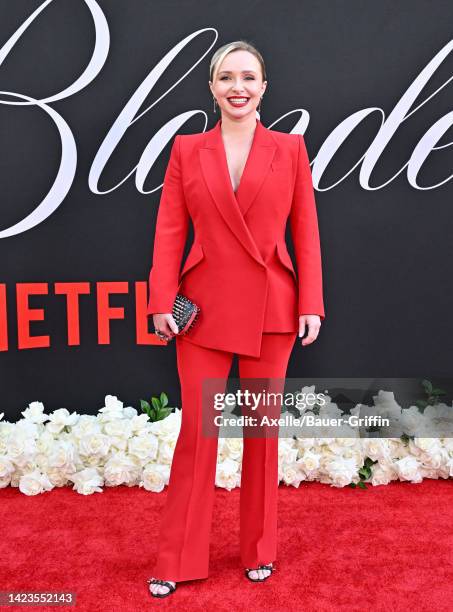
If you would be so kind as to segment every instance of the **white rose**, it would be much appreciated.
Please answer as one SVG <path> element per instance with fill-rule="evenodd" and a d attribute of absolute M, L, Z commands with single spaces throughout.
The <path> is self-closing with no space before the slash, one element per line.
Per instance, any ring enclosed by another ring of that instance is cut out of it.
<path fill-rule="evenodd" d="M 453 457 L 450 457 L 446 464 L 446 470 L 448 470 L 448 477 L 453 478 Z"/>
<path fill-rule="evenodd" d="M 146 490 L 158 493 L 164 490 L 165 485 L 169 482 L 170 471 L 168 466 L 161 465 L 150 463 L 144 468 L 141 481 L 139 484 L 140 488 L 142 485 Z"/>
<path fill-rule="evenodd" d="M 452 406 L 449 406 L 444 403 L 440 403 L 433 406 L 430 405 L 425 408 L 424 412 L 424 416 L 431 426 L 429 437 L 434 437 L 441 438 L 442 436 L 453 437 L 453 413 Z"/>
<path fill-rule="evenodd" d="M 370 481 L 373 486 L 384 485 L 389 484 L 393 480 L 397 480 L 397 475 L 394 469 L 389 465 L 385 465 L 375 464 L 371 466 L 371 477 Z"/>
<path fill-rule="evenodd" d="M 389 460 L 391 458 L 390 447 L 387 439 L 373 438 L 364 438 L 362 441 L 362 447 L 364 455 L 367 456 L 374 461 L 380 461 L 381 459 L 385 459 Z"/>
<path fill-rule="evenodd" d="M 105 398 L 105 406 L 99 410 L 98 418 L 99 422 L 104 423 L 111 421 L 124 419 L 123 407 L 123 403 L 115 396 L 107 395 Z"/>
<path fill-rule="evenodd" d="M 128 440 L 128 452 L 133 455 L 139 458 L 142 462 L 156 459 L 157 455 L 159 442 L 157 437 L 152 434 L 146 434 L 148 435 L 135 436 Z"/>
<path fill-rule="evenodd" d="M 380 407 L 379 408 L 378 414 L 384 415 L 398 419 L 400 418 L 402 408 L 395 400 L 393 392 L 388 392 L 380 390 L 377 396 L 373 396 L 373 400 L 376 407 Z"/>
<path fill-rule="evenodd" d="M 438 470 L 437 471 L 439 478 L 446 479 L 450 478 L 449 477 L 449 469 L 448 460 L 446 463 L 442 464 Z"/>
<path fill-rule="evenodd" d="M 284 455 L 285 454 L 287 450 L 294 448 L 298 448 L 297 444 L 297 440 L 293 438 L 279 438 L 278 443 L 278 451 L 280 456 Z"/>
<path fill-rule="evenodd" d="M 220 455 L 221 460 L 229 458 L 240 462 L 243 454 L 243 438 L 222 438 L 223 442 L 219 450 L 218 456 Z"/>
<path fill-rule="evenodd" d="M 325 466 L 326 471 L 333 485 L 339 487 L 343 487 L 352 482 L 354 477 L 357 476 L 357 467 L 354 460 L 341 457 L 338 457 L 327 462 Z"/>
<path fill-rule="evenodd" d="M 451 456 L 453 456 L 453 437 L 451 438 L 444 437 L 440 439 L 440 441 L 442 445 Z"/>
<path fill-rule="evenodd" d="M 339 408 L 337 404 L 330 402 L 320 407 L 319 412 L 319 416 L 329 418 L 340 418 L 344 414 L 343 410 Z"/>
<path fill-rule="evenodd" d="M 178 408 L 175 412 L 171 412 L 165 419 L 150 423 L 150 430 L 161 440 L 172 440 L 178 437 L 180 431 L 182 415 L 182 411 Z"/>
<path fill-rule="evenodd" d="M 0 489 L 5 488 L 11 485 L 12 486 L 11 482 L 12 482 L 11 476 L 6 476 L 4 477 L 0 477 Z"/>
<path fill-rule="evenodd" d="M 103 457 L 107 456 L 109 452 L 111 443 L 109 436 L 102 433 L 94 432 L 85 435 L 78 439 L 77 443 L 79 451 L 85 458 L 94 457 L 98 460 Z"/>
<path fill-rule="evenodd" d="M 447 459 L 447 454 L 443 452 L 443 449 L 439 449 L 436 453 L 435 451 L 428 453 L 424 453 L 422 457 L 422 467 L 427 468 L 438 470 L 446 463 Z"/>
<path fill-rule="evenodd" d="M 95 492 L 103 492 L 101 486 L 103 483 L 102 477 L 95 468 L 86 468 L 72 475 L 70 480 L 74 483 L 73 489 L 79 493 L 85 495 L 89 495 Z"/>
<path fill-rule="evenodd" d="M 131 433 L 135 435 L 144 435 L 149 433 L 150 427 L 149 418 L 147 414 L 143 413 L 143 414 L 133 416 L 131 419 Z"/>
<path fill-rule="evenodd" d="M 398 460 L 393 464 L 401 480 L 408 480 L 414 482 L 421 482 L 422 478 L 420 472 L 420 464 L 415 457 L 408 456 Z"/>
<path fill-rule="evenodd" d="M 409 454 L 407 443 L 403 442 L 399 436 L 395 438 L 387 438 L 389 453 L 390 457 L 393 459 L 401 458 Z"/>
<path fill-rule="evenodd" d="M 436 438 L 425 438 L 415 437 L 413 441 L 413 445 L 414 445 L 423 451 L 429 453 L 439 452 L 441 448 L 440 440 Z"/>
<path fill-rule="evenodd" d="M 292 464 L 297 460 L 298 456 L 298 452 L 299 452 L 297 448 L 291 448 L 283 447 L 278 449 L 282 451 L 278 453 L 278 458 L 279 462 L 283 465 L 288 465 Z"/>
<path fill-rule="evenodd" d="M 342 455 L 344 458 L 353 460 L 357 467 L 357 469 L 363 465 L 365 460 L 365 457 L 361 448 L 350 448 L 343 451 Z"/>
<path fill-rule="evenodd" d="M 85 415 L 81 415 L 78 421 L 71 429 L 71 435 L 75 438 L 79 438 L 96 433 L 102 433 L 102 424 L 98 420 L 96 416 L 92 415 Z"/>
<path fill-rule="evenodd" d="M 301 458 L 297 460 L 297 465 L 305 471 L 305 473 L 309 474 L 317 470 L 320 466 L 320 454 L 306 450 Z"/>
<path fill-rule="evenodd" d="M 230 490 L 234 488 L 238 485 L 239 477 L 239 463 L 232 459 L 228 458 L 216 465 L 216 469 L 215 484 L 216 486 Z"/>
<path fill-rule="evenodd" d="M 47 476 L 47 475 L 41 473 L 37 470 L 21 475 L 19 482 L 19 490 L 26 495 L 30 496 L 39 494 L 45 491 L 50 491 L 53 487 Z"/>
<path fill-rule="evenodd" d="M 440 440 L 432 438 L 414 438 L 414 440 L 410 440 L 408 447 L 412 455 L 416 456 L 419 460 L 423 467 L 440 469 L 439 468 L 444 464 L 448 457 L 448 453 L 441 446 Z"/>
<path fill-rule="evenodd" d="M 36 451 L 44 455 L 48 455 L 55 443 L 55 438 L 52 433 L 45 429 L 45 430 L 41 432 L 36 440 Z"/>
<path fill-rule="evenodd" d="M 452 408 L 453 408 L 453 404 L 450 406 L 442 402 L 432 405 L 427 405 L 424 410 L 424 414 L 431 418 L 444 418 L 451 419 L 453 415 Z"/>
<path fill-rule="evenodd" d="M 77 467 L 81 470 L 83 467 L 100 468 L 104 466 L 106 457 L 109 455 L 102 456 L 95 454 L 83 456 L 83 463 Z"/>
<path fill-rule="evenodd" d="M 412 436 L 416 435 L 423 422 L 425 418 L 419 410 L 417 406 L 412 406 L 407 409 L 403 409 L 401 414 L 400 421 L 402 427 L 404 431 L 408 436 Z"/>
<path fill-rule="evenodd" d="M 110 458 L 106 463 L 104 467 L 104 478 L 106 486 L 131 485 L 136 484 L 140 474 L 141 470 L 140 466 L 136 460 L 132 457 L 127 456 L 125 453 L 120 451 Z"/>
<path fill-rule="evenodd" d="M 136 409 L 133 407 L 129 406 L 123 408 L 123 415 L 127 418 L 133 420 L 131 419 L 137 418 L 138 414 Z M 139 415 L 141 416 L 148 417 L 146 416 L 148 415 L 144 414 Z"/>
<path fill-rule="evenodd" d="M 318 449 L 319 459 L 319 469 L 324 471 L 328 468 L 325 467 L 333 460 L 339 458 L 336 454 L 332 452 L 328 446 L 323 445 Z"/>
<path fill-rule="evenodd" d="M 116 438 L 123 439 L 128 439 L 131 435 L 131 421 L 124 419 L 118 419 L 111 421 L 105 422 L 103 428 L 105 433 L 109 436 Z"/>
<path fill-rule="evenodd" d="M 49 422 L 45 425 L 48 431 L 54 434 L 59 434 L 66 426 L 71 427 L 76 423 L 80 416 L 74 411 L 71 415 L 66 408 L 60 408 L 51 413 L 49 417 Z"/>
<path fill-rule="evenodd" d="M 297 488 L 299 487 L 301 481 L 304 480 L 304 476 L 300 469 L 298 469 L 298 464 L 299 463 L 295 462 L 291 464 L 284 464 L 282 467 L 282 472 L 281 480 L 287 485 L 291 485 Z"/>
<path fill-rule="evenodd" d="M 13 464 L 8 457 L 9 456 L 0 455 L 0 478 L 3 479 L 10 478 L 14 471 L 14 466 Z"/>
<path fill-rule="evenodd" d="M 17 435 L 26 438 L 31 438 L 36 439 L 44 430 L 44 426 L 41 424 L 34 423 L 30 420 L 26 419 L 21 419 L 16 423 L 14 424 L 14 428 L 13 432 Z"/>
<path fill-rule="evenodd" d="M 32 459 L 36 451 L 36 443 L 34 439 L 17 434 L 14 432 L 9 438 L 6 445 L 6 453 L 13 462 L 18 466 L 22 466 Z"/>
<path fill-rule="evenodd" d="M 29 420 L 34 423 L 43 423 L 49 419 L 48 415 L 44 413 L 44 407 L 43 403 L 36 401 L 30 403 L 27 409 L 21 413 L 25 419 Z"/>
<path fill-rule="evenodd" d="M 328 443 L 329 448 L 336 454 L 342 454 L 345 449 L 353 447 L 356 447 L 357 443 L 356 439 L 352 437 L 338 437 L 332 442 Z"/>
<path fill-rule="evenodd" d="M 298 447 L 295 440 L 291 438 L 283 438 L 278 440 L 278 458 L 280 463 L 283 457 L 285 457 L 290 451 L 294 449 L 298 452 Z"/>
<path fill-rule="evenodd" d="M 420 474 L 422 478 L 437 479 L 439 478 L 439 473 L 437 468 L 430 468 L 423 466 L 421 466 L 420 470 Z"/>
<path fill-rule="evenodd" d="M 59 468 L 48 468 L 46 473 L 53 487 L 62 487 L 67 485 L 69 481 L 67 474 Z M 71 476 L 72 478 L 72 473 Z"/>
<path fill-rule="evenodd" d="M 0 422 L 0 454 L 6 454 L 7 450 L 7 442 L 10 436 L 15 430 L 15 424 L 7 422 Z"/>
<path fill-rule="evenodd" d="M 171 464 L 173 459 L 174 452 L 177 441 L 173 440 L 171 441 L 160 441 L 159 446 L 157 460 L 159 463 L 166 464 Z"/>
<path fill-rule="evenodd" d="M 363 411 L 370 408 L 369 406 L 359 403 L 357 405 L 352 408 L 350 408 L 349 413 L 354 416 L 358 417 L 363 414 Z"/>
<path fill-rule="evenodd" d="M 48 464 L 49 468 L 57 468 L 64 472 L 68 471 L 73 472 L 75 471 L 75 467 L 76 453 L 73 444 L 67 441 L 57 441 L 50 450 L 50 452 L 47 457 L 48 459 Z"/>

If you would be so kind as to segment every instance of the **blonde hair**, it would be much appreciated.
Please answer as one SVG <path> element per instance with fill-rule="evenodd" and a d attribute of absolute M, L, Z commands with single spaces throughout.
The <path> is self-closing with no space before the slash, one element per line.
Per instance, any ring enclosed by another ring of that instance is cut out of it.
<path fill-rule="evenodd" d="M 217 67 L 220 66 L 224 58 L 230 53 L 237 50 L 244 50 L 249 52 L 255 56 L 259 62 L 261 67 L 263 81 L 266 81 L 266 72 L 263 58 L 260 52 L 250 43 L 244 40 L 239 40 L 224 45 L 218 49 L 217 49 L 212 58 L 210 64 L 210 78 L 211 82 L 214 82 L 214 77 L 217 71 Z"/>

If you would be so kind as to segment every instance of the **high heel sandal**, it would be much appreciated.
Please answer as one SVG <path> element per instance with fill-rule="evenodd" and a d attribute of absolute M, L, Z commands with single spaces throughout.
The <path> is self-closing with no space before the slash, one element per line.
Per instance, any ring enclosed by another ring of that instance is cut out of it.
<path fill-rule="evenodd" d="M 165 593 L 153 593 L 150 588 L 150 594 L 154 597 L 163 598 L 167 596 L 172 594 L 176 589 L 176 583 L 175 585 L 171 584 L 171 582 L 154 578 L 150 578 L 146 580 L 148 584 L 158 584 L 166 587 L 170 590 L 169 591 Z"/>
<path fill-rule="evenodd" d="M 266 580 L 272 575 L 273 571 L 275 571 L 275 568 L 272 563 L 267 565 L 259 565 L 258 568 L 246 568 L 245 570 L 245 574 L 248 579 L 254 582 L 262 582 Z M 261 569 L 262 570 L 270 570 L 271 573 L 266 576 L 262 578 L 251 578 L 249 574 L 250 571 L 257 571 Z"/>

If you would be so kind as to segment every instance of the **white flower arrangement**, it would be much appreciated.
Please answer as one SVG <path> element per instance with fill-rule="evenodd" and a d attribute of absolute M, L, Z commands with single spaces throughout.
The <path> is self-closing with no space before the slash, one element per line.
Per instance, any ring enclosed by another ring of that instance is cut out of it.
<path fill-rule="evenodd" d="M 47 415 L 41 402 L 32 402 L 22 414 L 23 418 L 14 424 L 3 420 L 4 413 L 0 413 L 0 488 L 17 487 L 26 495 L 34 495 L 58 487 L 72 485 L 74 490 L 85 495 L 103 491 L 103 486 L 140 486 L 149 491 L 160 492 L 168 484 L 172 459 L 181 424 L 181 410 L 162 412 L 166 417 L 151 422 L 148 414 L 138 414 L 134 407 L 125 407 L 116 396 L 106 395 L 104 405 L 96 416 L 71 413 L 63 407 Z M 436 419 L 451 418 L 453 408 L 443 404 L 427 406 L 422 414 L 415 405 L 403 410 L 396 402 L 393 393 L 380 391 L 374 400 L 381 413 L 389 414 L 396 425 L 393 438 L 360 438 L 348 432 L 348 437 L 283 438 L 279 438 L 279 481 L 298 488 L 302 481 L 317 481 L 337 487 L 387 484 L 393 480 L 403 480 L 417 483 L 426 478 L 453 478 L 453 438 L 411 437 L 411 432 L 418 431 L 423 424 L 429 432 L 429 423 Z M 240 485 L 243 438 L 219 438 L 215 486 L 231 490 Z M 330 402 L 322 408 L 325 415 L 336 415 L 339 408 Z M 360 411 L 360 404 L 351 413 Z"/>

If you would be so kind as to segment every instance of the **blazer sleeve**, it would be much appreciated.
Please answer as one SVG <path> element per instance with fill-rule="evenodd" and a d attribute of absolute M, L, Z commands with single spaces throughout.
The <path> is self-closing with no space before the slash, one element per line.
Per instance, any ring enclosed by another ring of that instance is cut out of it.
<path fill-rule="evenodd" d="M 152 265 L 149 276 L 149 299 L 147 309 L 147 314 L 164 313 L 171 313 L 179 285 L 179 272 L 184 248 L 187 238 L 189 223 L 189 215 L 184 197 L 181 174 L 180 135 L 176 135 L 174 140 L 164 180 L 156 223 Z"/>
<path fill-rule="evenodd" d="M 298 303 L 298 315 L 311 314 L 318 314 L 321 319 L 325 319 L 325 313 L 323 299 L 322 276 L 322 268 L 318 222 L 311 174 L 308 156 L 303 136 L 299 135 L 299 144 L 296 179 L 292 204 L 290 214 L 291 235 L 294 246 L 298 275 L 299 290 Z"/>

